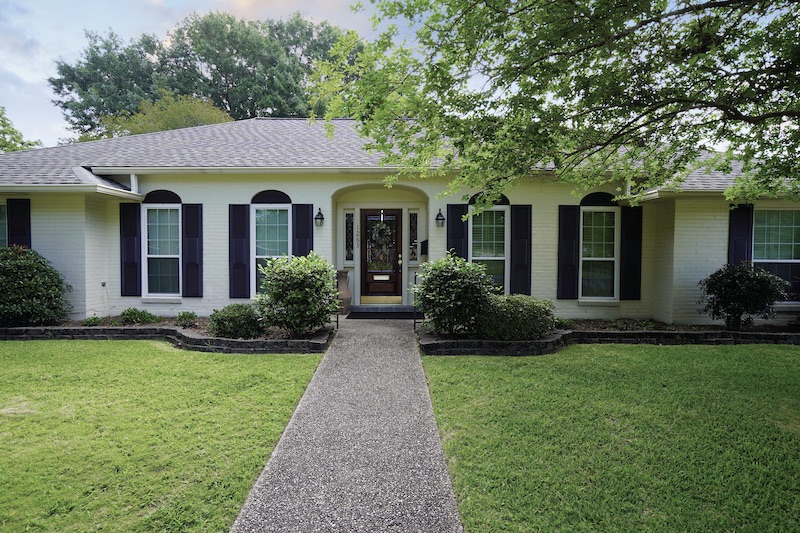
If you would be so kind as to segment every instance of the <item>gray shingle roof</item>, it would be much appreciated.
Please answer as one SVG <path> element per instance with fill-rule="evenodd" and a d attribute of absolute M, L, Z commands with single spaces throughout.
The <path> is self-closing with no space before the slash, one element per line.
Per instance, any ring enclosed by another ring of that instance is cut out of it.
<path fill-rule="evenodd" d="M 309 169 L 378 169 L 380 156 L 363 151 L 365 142 L 355 130 L 355 122 L 351 120 L 334 120 L 335 134 L 332 140 L 326 135 L 322 122 L 311 124 L 305 119 L 254 118 L 235 122 L 102 140 L 12 153 L 0 154 L 0 186 L 57 185 L 91 185 L 126 189 L 122 185 L 94 174 L 89 170 L 98 168 L 129 169 L 155 168 L 164 169 Z M 741 170 L 736 168 L 733 174 L 695 171 L 688 176 L 681 188 L 685 190 L 724 190 Z"/>
<path fill-rule="evenodd" d="M 0 185 L 80 185 L 101 184 L 119 187 L 119 185 L 79 169 L 104 168 L 191 168 L 204 169 L 245 168 L 292 168 L 301 169 L 378 168 L 379 156 L 363 151 L 364 140 L 359 137 L 351 120 L 334 120 L 335 132 L 333 141 L 328 137 L 321 122 L 310 125 L 307 119 L 271 119 L 257 118 L 243 121 L 131 136 L 12 153 L 0 154 Z"/>

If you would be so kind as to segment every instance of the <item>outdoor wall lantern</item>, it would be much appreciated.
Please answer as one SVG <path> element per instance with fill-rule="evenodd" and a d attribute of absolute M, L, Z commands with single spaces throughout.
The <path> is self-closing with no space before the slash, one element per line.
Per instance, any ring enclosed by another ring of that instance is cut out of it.
<path fill-rule="evenodd" d="M 315 226 L 320 227 L 322 227 L 324 223 L 324 216 L 321 211 L 321 207 L 320 209 L 319 207 L 318 212 L 314 218 Z"/>
<path fill-rule="evenodd" d="M 437 227 L 444 227 L 445 223 L 445 218 L 441 211 L 441 208 L 440 208 L 435 218 L 435 222 Z"/>

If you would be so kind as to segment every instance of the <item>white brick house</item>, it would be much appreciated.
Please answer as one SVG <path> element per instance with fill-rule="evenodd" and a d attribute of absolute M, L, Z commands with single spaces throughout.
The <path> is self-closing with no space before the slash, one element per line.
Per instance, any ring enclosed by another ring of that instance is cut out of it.
<path fill-rule="evenodd" d="M 559 316 L 578 318 L 636 318 L 675 322 L 701 322 L 707 319 L 698 313 L 699 281 L 726 263 L 751 259 L 793 281 L 795 294 L 800 291 L 800 207 L 785 201 L 769 200 L 732 210 L 722 193 L 735 176 L 697 173 L 689 176 L 680 192 L 653 190 L 637 208 L 612 203 L 611 188 L 576 197 L 569 186 L 531 176 L 516 187 L 494 210 L 462 222 L 472 190 L 457 196 L 440 197 L 445 180 L 400 180 L 389 190 L 382 181 L 392 169 L 379 167 L 377 156 L 366 153 L 351 121 L 337 121 L 334 139 L 325 136 L 322 124 L 309 125 L 305 119 L 252 119 L 239 122 L 97 141 L 0 155 L 0 246 L 17 243 L 32 247 L 51 261 L 71 286 L 74 317 L 117 315 L 130 306 L 169 316 L 185 310 L 205 315 L 230 303 L 246 301 L 256 292 L 258 262 L 275 255 L 317 252 L 340 270 L 348 270 L 354 306 L 412 306 L 410 287 L 421 262 L 443 256 L 449 248 L 470 260 L 484 262 L 507 292 L 520 292 L 555 301 Z"/>

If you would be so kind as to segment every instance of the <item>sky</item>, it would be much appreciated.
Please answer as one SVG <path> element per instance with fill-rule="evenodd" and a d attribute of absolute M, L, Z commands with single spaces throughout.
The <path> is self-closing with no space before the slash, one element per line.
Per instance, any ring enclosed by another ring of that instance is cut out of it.
<path fill-rule="evenodd" d="M 195 12 L 201 15 L 213 11 L 226 12 L 245 19 L 285 19 L 298 10 L 304 17 L 317 22 L 325 20 L 334 25 L 358 31 L 362 36 L 370 37 L 372 26 L 367 13 L 354 14 L 349 7 L 355 0 L 0 0 L 0 105 L 6 109 L 6 115 L 27 140 L 39 140 L 46 146 L 55 146 L 60 139 L 76 136 L 69 129 L 60 109 L 51 102 L 56 97 L 46 80 L 56 74 L 56 61 L 61 60 L 73 65 L 87 45 L 85 29 L 105 34 L 112 30 L 126 42 L 148 33 L 162 38 L 189 14 Z"/>

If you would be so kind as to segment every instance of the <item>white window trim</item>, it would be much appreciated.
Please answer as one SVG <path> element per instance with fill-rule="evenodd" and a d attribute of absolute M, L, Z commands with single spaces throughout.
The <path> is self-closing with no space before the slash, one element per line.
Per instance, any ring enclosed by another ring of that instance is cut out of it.
<path fill-rule="evenodd" d="M 506 205 L 499 205 L 485 211 L 505 211 L 504 251 L 504 255 L 502 258 L 498 257 L 493 257 L 473 256 L 472 252 L 473 248 L 473 222 L 474 216 L 468 216 L 467 240 L 468 260 L 470 262 L 485 260 L 498 260 L 502 259 L 504 262 L 504 293 L 508 295 L 510 288 L 510 227 L 510 206 Z M 474 207 L 470 205 L 469 210 L 473 211 Z"/>
<path fill-rule="evenodd" d="M 144 259 L 142 262 L 142 284 L 144 287 L 142 298 L 180 298 L 182 295 L 182 250 L 183 233 L 182 224 L 182 204 L 142 204 L 144 208 L 144 213 L 141 220 L 143 241 L 143 253 Z M 176 209 L 178 212 L 178 248 L 179 252 L 177 256 L 151 256 L 161 258 L 178 258 L 178 293 L 156 293 L 150 292 L 148 272 L 148 259 L 151 257 L 149 253 L 149 241 L 147 221 L 148 221 L 147 211 L 151 209 Z"/>
<path fill-rule="evenodd" d="M 579 265 L 578 288 L 578 299 L 582 302 L 619 302 L 620 280 L 621 218 L 621 211 L 620 207 L 606 206 L 581 206 L 580 210 L 579 227 Z M 591 261 L 596 259 L 598 261 L 609 261 L 609 258 L 588 258 L 584 259 L 583 252 L 583 217 L 585 212 L 615 212 L 614 249 L 614 295 L 611 297 L 583 296 L 582 292 L 583 288 L 582 277 L 583 279 L 583 266 L 584 260 Z"/>
<path fill-rule="evenodd" d="M 251 297 L 253 297 L 259 293 L 256 284 L 258 273 L 256 265 L 259 258 L 274 257 L 279 256 L 256 256 L 256 210 L 282 210 L 287 211 L 288 219 L 288 244 L 287 248 L 289 257 L 293 255 L 292 242 L 292 204 L 251 204 L 250 217 L 250 254 L 253 270 L 250 281 Z"/>

